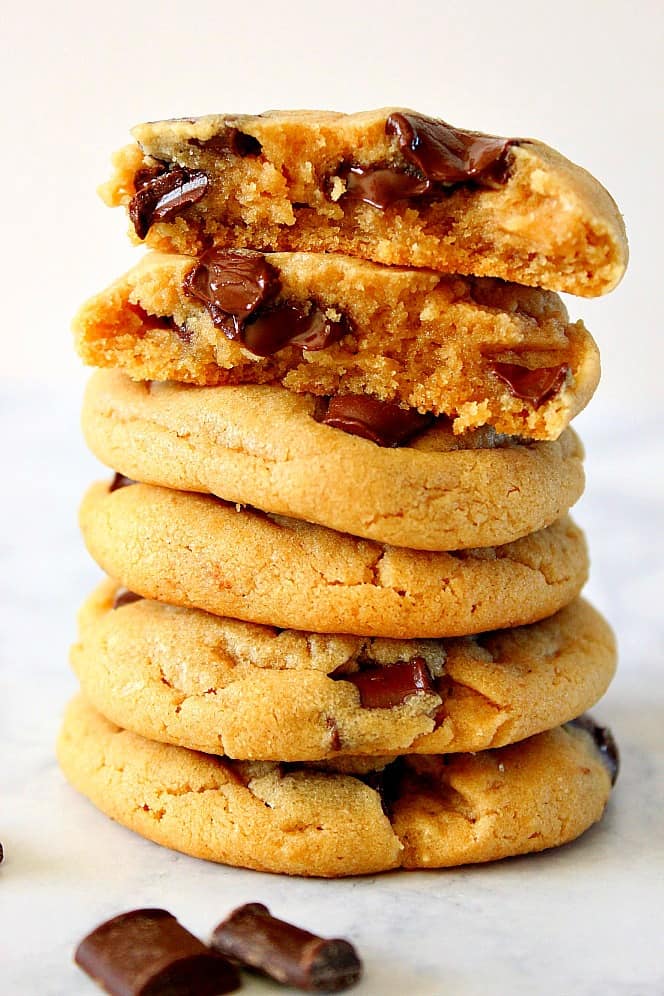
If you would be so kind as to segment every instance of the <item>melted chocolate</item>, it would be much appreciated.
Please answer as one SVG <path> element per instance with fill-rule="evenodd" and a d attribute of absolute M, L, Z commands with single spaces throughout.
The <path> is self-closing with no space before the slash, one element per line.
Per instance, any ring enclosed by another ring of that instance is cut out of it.
<path fill-rule="evenodd" d="M 360 978 L 362 966 L 354 948 L 349 942 L 341 939 L 325 939 L 272 916 L 267 907 L 260 903 L 249 903 L 237 909 L 212 932 L 211 944 L 214 949 L 235 962 L 258 971 L 278 982 L 312 992 L 338 992 L 355 984 Z"/>
<path fill-rule="evenodd" d="M 224 155 L 230 153 L 242 158 L 261 155 L 262 149 L 261 143 L 257 139 L 235 127 L 230 126 L 207 140 L 189 139 L 188 144 L 192 145 L 215 154 Z"/>
<path fill-rule="evenodd" d="M 144 239 L 154 223 L 169 220 L 181 209 L 199 201 L 205 193 L 209 182 L 206 174 L 200 170 L 190 170 L 177 165 L 164 171 L 159 167 L 157 172 L 150 176 L 149 170 L 143 169 L 137 171 L 138 183 L 135 194 L 129 205 L 129 214 L 137 235 L 140 239 Z"/>
<path fill-rule="evenodd" d="M 416 657 L 407 662 L 401 661 L 381 667 L 374 667 L 351 673 L 342 673 L 332 677 L 351 682 L 359 690 L 361 707 L 366 708 L 390 708 L 400 705 L 411 695 L 430 692 L 435 694 L 435 689 L 425 660 L 421 657 Z"/>
<path fill-rule="evenodd" d="M 591 734 L 599 752 L 603 763 L 609 772 L 611 779 L 611 784 L 615 786 L 620 766 L 620 759 L 617 745 L 610 728 L 599 726 L 589 714 L 584 714 L 572 721 L 570 725 L 576 726 Z"/>
<path fill-rule="evenodd" d="M 116 609 L 143 599 L 143 596 L 136 593 L 125 588 L 118 588 L 115 594 L 112 609 Z"/>
<path fill-rule="evenodd" d="M 281 289 L 278 271 L 258 252 L 225 250 L 213 248 L 205 253 L 185 278 L 184 286 L 185 292 L 203 302 L 215 325 L 231 340 L 238 340 L 253 353 L 260 356 L 270 356 L 287 345 L 294 344 L 305 350 L 320 350 L 338 341 L 351 331 L 350 321 L 343 315 L 338 319 L 330 319 L 313 301 L 303 305 L 287 302 L 271 304 Z"/>
<path fill-rule="evenodd" d="M 217 996 L 236 990 L 240 984 L 236 969 L 218 953 L 206 947 L 168 912 L 157 909 L 142 909 L 123 914 L 103 923 L 82 940 L 75 953 L 75 962 L 107 992 L 116 996 L 200 996 Z"/>
<path fill-rule="evenodd" d="M 510 161 L 509 150 L 517 140 L 484 135 L 455 128 L 440 120 L 413 113 L 395 113 L 386 118 L 385 133 L 396 136 L 399 148 L 405 160 L 405 169 L 395 165 L 377 165 L 364 167 L 344 162 L 336 174 L 347 184 L 342 199 L 361 201 L 383 210 L 396 201 L 427 196 L 441 196 L 451 187 L 469 183 L 491 187 L 501 186 L 507 181 Z"/>
<path fill-rule="evenodd" d="M 318 421 L 351 434 L 358 435 L 384 447 L 396 447 L 402 445 L 431 426 L 435 416 L 427 414 L 423 415 L 412 409 L 403 409 L 396 404 L 380 401 L 365 395 L 340 395 L 330 399 L 326 411 L 319 411 L 316 416 Z"/>
<path fill-rule="evenodd" d="M 117 472 L 116 471 L 109 487 L 109 493 L 111 493 L 122 488 L 133 485 L 138 482 Z"/>
<path fill-rule="evenodd" d="M 385 128 L 386 134 L 396 136 L 401 151 L 408 162 L 423 174 L 428 181 L 451 185 L 471 181 L 490 184 L 504 183 L 507 177 L 506 161 L 509 148 L 514 144 L 515 140 L 485 135 L 454 128 L 443 121 L 412 113 L 395 113 L 388 117 Z"/>
<path fill-rule="evenodd" d="M 569 369 L 568 363 L 552 367 L 544 367 L 533 369 L 514 364 L 495 362 L 492 367 L 495 374 L 507 385 L 514 396 L 530 401 L 537 408 L 547 399 L 557 393 L 562 387 L 566 379 Z"/>

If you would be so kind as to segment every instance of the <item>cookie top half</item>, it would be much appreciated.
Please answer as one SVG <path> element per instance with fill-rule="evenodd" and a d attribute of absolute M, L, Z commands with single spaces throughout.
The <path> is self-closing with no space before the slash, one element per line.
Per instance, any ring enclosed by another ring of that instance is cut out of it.
<path fill-rule="evenodd" d="M 389 264 L 425 267 L 445 272 L 489 276 L 590 297 L 610 291 L 620 279 L 627 264 L 627 245 L 622 219 L 612 198 L 592 176 L 546 145 L 529 139 L 495 137 L 461 129 L 408 109 L 386 108 L 357 114 L 310 111 L 274 111 L 259 115 L 215 115 L 142 124 L 133 131 L 137 143 L 121 150 L 115 158 L 116 174 L 101 192 L 108 204 L 128 207 L 133 236 L 159 249 L 195 254 L 212 245 L 264 249 L 342 252 Z"/>

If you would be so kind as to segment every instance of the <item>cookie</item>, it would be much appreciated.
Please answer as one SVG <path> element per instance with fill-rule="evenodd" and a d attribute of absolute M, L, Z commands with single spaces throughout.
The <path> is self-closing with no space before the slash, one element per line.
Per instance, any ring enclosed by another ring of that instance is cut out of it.
<path fill-rule="evenodd" d="M 206 385 L 277 382 L 292 390 L 323 396 L 360 396 L 452 418 L 456 432 L 488 424 L 507 434 L 554 439 L 587 403 L 599 381 L 599 356 L 595 343 L 581 322 L 570 324 L 565 306 L 556 294 L 488 279 L 442 276 L 434 272 L 382 266 L 342 255 L 298 253 L 261 254 L 257 252 L 211 249 L 195 262 L 191 257 L 151 253 L 123 277 L 83 306 L 74 324 L 79 353 L 91 366 L 120 368 L 135 380 L 170 381 Z"/>
<path fill-rule="evenodd" d="M 72 664 L 87 700 L 112 722 L 150 739 L 245 760 L 309 761 L 354 754 L 442 753 L 483 750 L 517 741 L 566 722 L 592 706 L 606 690 L 615 670 L 615 645 L 610 628 L 592 607 L 580 599 L 548 619 L 530 626 L 451 640 L 388 640 L 279 630 L 138 598 L 108 579 L 85 603 L 79 617 L 79 639 L 72 649 Z"/>
<path fill-rule="evenodd" d="M 80 697 L 69 704 L 58 744 L 58 758 L 67 780 L 108 816 L 155 842 L 201 858 L 263 871 L 326 877 L 373 873 L 394 868 L 431 868 L 482 862 L 557 846 L 575 838 L 601 817 L 610 793 L 617 755 L 598 748 L 593 732 L 571 723 L 508 747 L 472 754 L 402 757 L 378 772 L 353 772 L 350 764 L 341 772 L 318 766 L 239 762 L 150 741 L 108 722 Z"/>
<path fill-rule="evenodd" d="M 561 516 L 583 494 L 583 448 L 571 428 L 555 442 L 527 442 L 486 429 L 454 435 L 448 421 L 441 419 L 399 448 L 388 448 L 315 420 L 316 400 L 309 395 L 296 395 L 274 384 L 218 388 L 194 388 L 173 384 L 136 383 L 117 371 L 100 371 L 92 376 L 85 395 L 82 423 L 87 443 L 101 461 L 132 479 L 184 491 L 210 492 L 226 499 L 392 545 L 434 550 L 500 545 L 547 526 Z"/>
<path fill-rule="evenodd" d="M 542 143 L 525 139 L 503 139 L 462 130 L 409 110 L 389 108 L 348 115 L 321 111 L 275 111 L 260 115 L 215 115 L 142 124 L 132 131 L 137 143 L 120 151 L 115 158 L 116 175 L 100 192 L 109 205 L 126 205 L 132 222 L 132 237 L 159 249 L 195 255 L 213 243 L 222 247 L 335 252 L 365 257 L 377 262 L 492 277 L 591 297 L 611 290 L 619 281 L 627 264 L 627 245 L 623 222 L 612 198 L 591 175 Z"/>
<path fill-rule="evenodd" d="M 363 540 L 311 524 L 235 506 L 214 498 L 142 484 L 117 487 L 120 482 L 94 484 L 83 500 L 80 521 L 87 548 L 102 568 L 133 592 L 171 604 L 201 608 L 215 614 L 287 628 L 323 632 L 406 638 L 457 636 L 530 623 L 554 613 L 575 598 L 587 577 L 587 556 L 582 532 L 567 518 L 511 544 L 454 553 L 414 551 Z"/>

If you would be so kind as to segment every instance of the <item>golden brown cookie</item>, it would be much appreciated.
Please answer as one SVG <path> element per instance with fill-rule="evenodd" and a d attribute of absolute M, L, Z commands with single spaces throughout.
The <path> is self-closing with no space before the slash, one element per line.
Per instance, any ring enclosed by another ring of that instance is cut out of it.
<path fill-rule="evenodd" d="M 58 743 L 58 757 L 66 778 L 108 816 L 155 842 L 209 860 L 266 871 L 329 877 L 370 873 L 396 868 L 433 868 L 488 861 L 556 846 L 574 839 L 602 816 L 616 771 L 617 753 L 606 729 L 568 724 L 515 745 L 477 754 L 401 757 L 375 773 L 348 763 L 340 772 L 327 767 L 232 761 L 146 740 L 105 720 L 80 697 L 70 703 Z"/>
<path fill-rule="evenodd" d="M 72 664 L 88 701 L 116 724 L 150 739 L 240 759 L 307 761 L 354 754 L 443 753 L 478 750 L 505 745 L 559 725 L 584 712 L 603 695 L 615 671 L 615 646 L 610 627 L 589 604 L 579 599 L 549 619 L 529 626 L 452 640 L 395 640 L 321 634 L 275 629 L 138 598 L 108 579 L 86 602 L 79 616 L 79 639 L 72 649 Z"/>
<path fill-rule="evenodd" d="M 584 483 L 582 446 L 571 428 L 555 442 L 528 442 L 499 435 L 489 428 L 454 435 L 447 420 L 440 420 L 403 446 L 392 449 L 314 420 L 315 398 L 293 394 L 278 386 L 258 385 L 218 388 L 192 388 L 180 385 L 136 383 L 117 371 L 100 371 L 92 377 L 85 396 L 82 424 L 88 445 L 101 461 L 132 479 L 185 491 L 210 492 L 226 499 L 393 545 L 435 550 L 500 545 L 547 526 L 561 516 L 581 495 Z"/>
<path fill-rule="evenodd" d="M 122 369 L 135 380 L 172 381 L 202 385 L 279 382 L 291 390 L 323 396 L 370 396 L 377 400 L 452 418 L 455 432 L 488 424 L 503 433 L 554 440 L 591 397 L 599 381 L 599 356 L 595 343 L 581 322 L 570 325 L 565 307 L 556 294 L 488 279 L 442 276 L 433 272 L 382 266 L 341 255 L 300 253 L 259 254 L 254 252 L 215 249 L 195 261 L 190 257 L 153 253 L 82 308 L 74 324 L 78 351 L 89 365 Z"/>
<path fill-rule="evenodd" d="M 618 283 L 628 262 L 624 225 L 614 202 L 600 184 L 585 171 L 538 141 L 523 139 L 508 140 L 464 131 L 405 109 L 389 108 L 348 115 L 321 111 L 275 111 L 260 115 L 221 115 L 147 123 L 134 128 L 135 143 L 115 156 L 116 175 L 101 191 L 107 204 L 128 206 L 134 236 L 159 249 L 195 254 L 212 243 L 233 248 L 324 251 L 361 256 L 378 262 L 501 278 L 522 284 L 590 296 L 606 293 Z"/>
<path fill-rule="evenodd" d="M 107 482 L 94 485 L 83 500 L 80 517 L 84 539 L 92 556 L 108 574 L 135 593 L 172 604 L 201 608 L 215 614 L 288 628 L 321 632 L 409 638 L 453 636 L 530 623 L 554 613 L 575 598 L 587 577 L 587 555 L 582 532 L 567 518 L 509 545 L 451 553 L 434 553 L 387 546 L 306 523 L 235 506 L 218 499 L 142 484 L 118 487 Z"/>

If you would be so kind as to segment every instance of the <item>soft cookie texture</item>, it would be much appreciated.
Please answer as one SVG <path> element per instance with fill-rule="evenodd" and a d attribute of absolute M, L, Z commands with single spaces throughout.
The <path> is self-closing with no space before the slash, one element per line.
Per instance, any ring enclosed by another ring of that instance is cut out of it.
<path fill-rule="evenodd" d="M 451 418 L 456 432 L 488 424 L 505 433 L 554 440 L 589 400 L 599 381 L 598 349 L 582 323 L 571 324 L 562 301 L 553 293 L 488 279 L 442 276 L 431 271 L 387 267 L 337 254 L 245 254 L 213 251 L 200 260 L 154 252 L 82 308 L 74 324 L 78 350 L 88 364 L 122 369 L 135 380 L 174 381 L 204 385 L 279 382 L 291 390 L 319 395 L 362 395 Z M 221 307 L 237 308 L 240 290 L 242 310 L 235 323 Z M 246 307 L 252 307 L 251 324 L 244 325 Z M 197 276 L 192 294 L 191 275 Z"/>
<path fill-rule="evenodd" d="M 591 733 L 573 725 L 558 728 L 509 747 L 477 754 L 405 758 L 374 774 L 363 763 L 340 770 L 308 766 L 236 762 L 146 740 L 109 722 L 79 697 L 69 705 L 58 743 L 58 759 L 68 781 L 107 815 L 153 841 L 198 857 L 259 870 L 299 875 L 335 877 L 403 868 L 441 867 L 488 861 L 556 846 L 574 839 L 601 817 L 611 791 L 611 775 Z M 379 784 L 383 776 L 383 796 L 370 783 Z"/>
<path fill-rule="evenodd" d="M 201 608 L 215 614 L 287 628 L 403 638 L 457 636 L 530 623 L 554 613 L 576 597 L 587 577 L 587 553 L 582 533 L 566 516 L 543 530 L 506 545 L 451 553 L 434 553 L 387 546 L 295 520 L 237 507 L 216 499 L 143 484 L 113 488 L 113 484 L 100 483 L 91 487 L 81 506 L 80 524 L 89 551 L 106 572 L 137 594 L 176 605 Z"/>
<path fill-rule="evenodd" d="M 158 249 L 195 254 L 210 245 L 349 253 L 383 263 L 431 268 L 444 272 L 499 277 L 517 283 L 590 296 L 606 293 L 618 283 L 628 262 L 624 225 L 613 199 L 591 175 L 539 141 L 521 139 L 509 142 L 458 130 L 408 110 L 387 108 L 348 115 L 322 111 L 275 111 L 260 115 L 221 115 L 147 123 L 134 128 L 136 143 L 120 151 L 115 158 L 116 175 L 100 192 L 109 205 L 127 205 L 133 220 L 132 235 Z M 429 168 L 439 152 L 460 169 Z M 397 182 L 405 196 L 384 196 Z M 368 172 L 382 190 L 366 190 Z"/>
<path fill-rule="evenodd" d="M 86 698 L 106 717 L 127 729 L 154 740 L 245 760 L 310 761 L 339 756 L 476 751 L 517 741 L 569 721 L 593 705 L 606 690 L 615 670 L 615 646 L 610 628 L 593 608 L 581 599 L 539 624 L 452 640 L 396 640 L 330 635 L 275 629 L 141 599 L 133 601 L 109 579 L 87 600 L 79 616 L 79 639 L 72 649 L 72 663 Z M 421 661 L 428 684 L 419 690 L 414 684 L 393 687 L 391 665 Z M 352 679 L 359 674 L 378 685 L 367 706 Z"/>
<path fill-rule="evenodd" d="M 315 399 L 307 395 L 296 395 L 275 384 L 217 388 L 193 388 L 175 384 L 137 384 L 118 371 L 98 371 L 90 380 L 84 401 L 82 425 L 86 440 L 95 455 L 110 467 L 135 480 L 179 490 L 206 493 L 384 543 L 416 549 L 443 550 L 504 544 L 551 524 L 569 509 L 583 491 L 582 445 L 570 428 L 555 442 L 527 442 L 486 429 L 454 435 L 447 420 L 441 420 L 401 448 L 388 448 L 314 420 Z"/>

